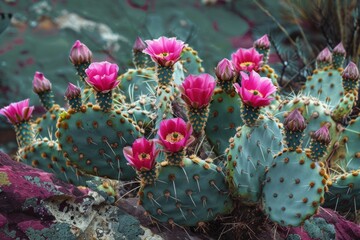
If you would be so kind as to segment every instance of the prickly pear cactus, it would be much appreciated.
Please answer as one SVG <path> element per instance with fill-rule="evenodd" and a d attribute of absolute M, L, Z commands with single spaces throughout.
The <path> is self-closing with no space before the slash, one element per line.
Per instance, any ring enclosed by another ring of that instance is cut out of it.
<path fill-rule="evenodd" d="M 43 138 L 46 137 L 50 139 L 56 139 L 55 135 L 56 129 L 57 131 L 56 125 L 59 115 L 65 110 L 58 105 L 55 105 L 50 109 L 41 117 L 35 120 L 35 124 L 33 126 L 34 131 L 35 135 L 38 135 Z"/>
<path fill-rule="evenodd" d="M 295 151 L 289 151 L 286 149 L 275 156 L 275 161 L 269 169 L 266 175 L 266 180 L 263 189 L 263 204 L 265 213 L 269 216 L 271 220 L 283 226 L 298 226 L 315 213 L 319 207 L 324 201 L 324 193 L 326 189 L 327 176 L 323 167 L 322 163 L 317 163 L 308 158 L 306 153 L 299 149 Z"/>
<path fill-rule="evenodd" d="M 226 150 L 227 162 L 227 179 L 233 197 L 237 198 L 242 202 L 246 204 L 257 204 L 261 195 L 261 185 L 264 180 L 268 167 L 272 165 L 274 155 L 283 149 L 283 143 L 282 128 L 278 122 L 278 120 L 270 116 L 261 115 L 256 127 L 243 126 L 238 128 L 234 137 L 230 139 L 230 147 Z"/>
<path fill-rule="evenodd" d="M 187 47 L 184 47 L 181 55 L 180 62 L 183 66 L 183 70 L 186 75 L 191 74 L 199 74 L 203 72 L 204 72 L 204 68 L 202 66 L 202 59 L 198 56 L 198 52 L 189 46 L 185 46 Z"/>
<path fill-rule="evenodd" d="M 141 134 L 141 130 L 128 115 L 118 110 L 116 111 L 104 112 L 96 105 L 89 104 L 82 106 L 81 111 L 76 112 L 71 109 L 61 115 L 58 121 L 58 130 L 56 134 L 62 151 L 72 164 L 87 173 L 97 176 L 106 177 L 114 179 L 129 180 L 136 176 L 132 168 L 127 165 L 122 152 L 123 147 L 131 144 Z"/>
<path fill-rule="evenodd" d="M 162 165 L 157 169 L 158 173 L 155 184 L 143 186 L 139 192 L 140 198 L 140 203 L 155 221 L 166 222 L 173 225 L 190 226 L 200 226 L 201 223 L 210 221 L 220 214 L 229 213 L 232 209 L 232 202 L 230 198 L 224 178 L 224 174 L 220 168 L 210 162 L 212 160 L 202 160 L 195 156 L 188 158 L 184 158 L 180 167 L 168 165 L 166 161 L 160 164 Z"/>

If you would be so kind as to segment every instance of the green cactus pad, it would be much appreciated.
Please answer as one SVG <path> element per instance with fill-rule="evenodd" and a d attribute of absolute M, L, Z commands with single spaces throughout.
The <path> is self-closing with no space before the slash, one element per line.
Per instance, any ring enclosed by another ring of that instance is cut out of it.
<path fill-rule="evenodd" d="M 196 75 L 200 74 L 204 72 L 204 68 L 203 68 L 201 63 L 202 61 L 198 55 L 198 52 L 188 46 L 186 46 L 185 48 L 184 46 L 181 56 L 180 61 L 183 66 L 183 70 L 186 76 L 190 74 Z"/>
<path fill-rule="evenodd" d="M 344 89 L 342 83 L 342 78 L 341 74 L 344 69 L 334 69 L 326 67 L 321 70 L 314 70 L 313 75 L 308 77 L 305 85 L 303 91 L 303 95 L 309 95 L 317 98 L 321 101 L 326 103 L 330 106 L 335 106 L 339 102 L 341 98 L 344 94 Z"/>
<path fill-rule="evenodd" d="M 155 221 L 166 222 L 174 225 L 189 226 L 196 226 L 203 222 L 211 221 L 220 214 L 224 214 L 229 213 L 232 209 L 232 202 L 228 195 L 229 195 L 222 170 L 208 160 L 202 160 L 192 155 L 190 158 L 184 158 L 182 162 L 181 166 L 172 166 L 164 161 L 158 169 L 158 176 L 154 185 L 143 185 L 139 193 L 140 197 L 140 203 Z"/>
<path fill-rule="evenodd" d="M 41 117 L 35 120 L 35 124 L 33 124 L 34 133 L 39 136 L 43 138 L 46 137 L 54 140 L 56 139 L 55 135 L 56 129 L 57 131 L 56 125 L 59 115 L 65 110 L 58 105 L 55 105 L 50 109 Z"/>
<path fill-rule="evenodd" d="M 47 110 L 51 109 L 54 105 L 55 101 L 54 100 L 54 96 L 52 90 L 48 90 L 50 91 L 41 92 L 43 93 L 38 93 L 38 95 L 44 108 Z"/>
<path fill-rule="evenodd" d="M 353 173 L 348 173 L 337 176 L 331 181 L 333 181 L 329 186 L 329 191 L 325 195 L 325 202 L 323 207 L 331 208 L 337 211 L 347 212 L 351 210 L 358 210 L 360 205 L 360 197 L 359 193 L 360 189 L 360 177 L 359 175 L 360 171 L 356 170 L 351 172 Z"/>
<path fill-rule="evenodd" d="M 82 106 L 81 111 L 77 112 L 70 109 L 60 117 L 57 125 L 58 127 L 56 134 L 64 154 L 71 162 L 75 166 L 88 174 L 115 179 L 129 180 L 135 177 L 135 171 L 127 164 L 122 151 L 123 147 L 131 145 L 136 138 L 140 136 L 141 130 L 127 114 L 123 113 L 119 110 L 106 112 L 102 112 L 99 106 L 90 104 L 86 106 Z"/>
<path fill-rule="evenodd" d="M 245 126 L 238 128 L 234 137 L 230 139 L 230 146 L 227 152 L 227 179 L 233 197 L 238 198 L 244 203 L 249 204 L 256 204 L 261 196 L 261 185 L 265 177 L 265 173 L 267 169 L 273 162 L 273 157 L 275 154 L 283 149 L 282 140 L 283 142 L 282 130 L 276 118 L 260 115 L 259 119 L 256 126 L 252 127 Z"/>
<path fill-rule="evenodd" d="M 277 79 L 278 79 L 278 75 L 274 72 L 276 71 L 268 65 L 263 65 L 259 70 L 259 74 L 261 77 L 265 77 L 270 78 L 274 86 L 277 86 L 275 87 L 279 88 L 279 85 Z"/>
<path fill-rule="evenodd" d="M 34 136 L 32 127 L 29 121 L 24 121 L 13 125 L 15 130 L 16 135 L 16 139 L 18 143 L 19 147 L 24 147 L 32 143 L 34 139 L 33 140 Z"/>
<path fill-rule="evenodd" d="M 155 95 L 155 89 L 157 85 L 155 78 L 155 74 L 152 68 L 146 69 L 130 69 L 119 77 L 120 83 L 119 87 L 122 91 L 128 103 L 134 102 L 138 99 L 140 95 Z"/>
<path fill-rule="evenodd" d="M 330 124 L 329 132 L 332 142 L 328 145 L 332 146 L 339 136 L 339 132 L 335 125 L 337 125 L 331 117 L 331 112 L 328 106 L 324 103 L 313 97 L 308 97 L 299 95 L 301 96 L 296 96 L 290 100 L 284 100 L 278 109 L 278 113 L 275 117 L 279 118 L 280 122 L 283 122 L 288 113 L 295 109 L 299 109 L 306 121 L 307 126 L 304 132 L 304 136 L 302 146 L 302 148 L 308 148 L 310 143 L 310 138 L 311 134 L 327 123 Z M 329 155 L 331 151 L 330 151 L 323 157 L 325 158 Z"/>
<path fill-rule="evenodd" d="M 143 69 L 149 67 L 153 67 L 154 65 L 154 64 L 150 58 L 149 55 L 142 52 L 141 51 L 133 50 L 133 62 L 136 68 L 139 69 Z"/>
<path fill-rule="evenodd" d="M 335 108 L 332 112 L 332 117 L 335 121 L 340 122 L 345 118 L 349 116 L 352 110 L 356 103 L 356 94 L 352 92 L 348 92 L 350 93 L 346 93 L 345 96 L 342 97 L 339 102 Z"/>
<path fill-rule="evenodd" d="M 156 90 L 157 93 L 156 102 L 155 104 L 157 108 L 156 116 L 157 114 L 156 124 L 155 128 L 158 129 L 161 121 L 165 119 L 168 119 L 173 117 L 172 103 L 175 99 L 177 95 L 176 91 L 175 93 L 175 88 L 174 83 L 172 83 L 167 86 L 166 85 L 162 85 L 158 86 Z"/>
<path fill-rule="evenodd" d="M 231 92 L 226 92 L 221 88 L 216 88 L 214 92 L 210 106 L 210 111 L 208 119 L 205 130 L 207 136 L 209 141 L 214 148 L 213 151 L 219 155 L 224 155 L 225 150 L 228 146 L 228 139 L 234 136 L 236 132 L 236 128 L 243 125 L 242 117 L 241 119 L 240 114 L 240 99 L 239 95 L 235 91 L 233 87 Z"/>
<path fill-rule="evenodd" d="M 324 193 L 326 189 L 326 182 L 327 176 L 324 169 L 322 163 L 317 163 L 308 158 L 306 153 L 299 149 L 290 152 L 286 149 L 275 157 L 275 161 L 267 173 L 263 189 L 263 205 L 265 213 L 268 214 L 271 220 L 283 226 L 299 226 L 308 218 L 315 214 L 320 205 L 324 200 Z"/>
<path fill-rule="evenodd" d="M 32 144 L 25 147 L 19 149 L 17 156 L 20 161 L 26 164 L 43 170 L 47 172 L 55 174 L 57 178 L 70 183 L 77 185 L 85 185 L 85 181 L 90 180 L 92 177 L 84 175 L 82 172 L 77 169 L 72 167 L 70 163 L 64 158 L 57 142 L 49 140 L 47 138 L 35 140 Z"/>

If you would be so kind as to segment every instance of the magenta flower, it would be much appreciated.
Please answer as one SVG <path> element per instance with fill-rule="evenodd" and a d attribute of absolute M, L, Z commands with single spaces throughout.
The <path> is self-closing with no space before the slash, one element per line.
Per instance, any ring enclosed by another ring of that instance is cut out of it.
<path fill-rule="evenodd" d="M 179 86 L 180 91 L 182 94 L 182 99 L 190 106 L 194 108 L 201 108 L 206 107 L 209 103 L 213 94 L 216 84 L 215 79 L 210 75 L 205 73 L 198 75 L 191 75 L 187 76 L 181 86 Z"/>
<path fill-rule="evenodd" d="M 234 68 L 232 62 L 229 60 L 225 58 L 218 63 L 218 64 L 215 70 L 215 73 L 218 79 L 222 81 L 232 81 L 235 76 Z"/>
<path fill-rule="evenodd" d="M 69 83 L 65 93 L 65 97 L 68 99 L 72 99 L 76 97 L 79 97 L 81 94 L 81 89 L 75 85 L 71 83 Z"/>
<path fill-rule="evenodd" d="M 33 106 L 29 107 L 29 99 L 26 99 L 20 102 L 12 103 L 8 106 L 1 109 L 0 110 L 0 114 L 6 117 L 10 123 L 15 124 L 20 123 L 24 121 L 28 121 L 29 120 L 34 109 L 34 107 Z"/>
<path fill-rule="evenodd" d="M 269 105 L 272 99 L 268 97 L 275 92 L 276 88 L 270 79 L 266 77 L 262 77 L 257 73 L 255 71 L 251 71 L 249 76 L 245 72 L 240 72 L 242 78 L 241 82 L 241 86 L 237 83 L 233 84 L 236 90 L 240 96 L 245 105 L 249 105 L 253 107 L 260 107 Z"/>
<path fill-rule="evenodd" d="M 262 38 L 257 39 L 254 43 L 254 47 L 269 49 L 271 44 L 270 42 L 267 34 L 266 34 L 261 37 Z"/>
<path fill-rule="evenodd" d="M 150 55 L 151 59 L 159 65 L 167 67 L 170 67 L 174 65 L 180 58 L 182 51 L 184 47 L 184 42 L 180 41 L 175 38 L 168 38 L 163 36 L 159 38 L 154 40 L 146 40 L 147 47 L 143 52 L 149 55 Z"/>
<path fill-rule="evenodd" d="M 243 71 L 247 71 L 250 72 L 253 70 L 257 71 L 262 64 L 263 63 L 262 61 L 263 55 L 258 53 L 255 48 L 243 49 L 245 48 L 241 48 L 231 55 L 232 61 L 234 67 L 237 72 Z"/>
<path fill-rule="evenodd" d="M 102 62 L 97 62 L 91 63 L 89 67 L 85 70 L 87 77 L 85 80 L 90 85 L 98 92 L 100 92 L 105 93 L 110 91 L 116 87 L 120 82 L 117 80 L 119 67 L 115 64 L 112 64 L 106 61 Z"/>
<path fill-rule="evenodd" d="M 69 58 L 71 62 L 75 65 L 76 64 L 90 63 L 92 60 L 92 53 L 89 48 L 78 40 L 76 40 L 70 51 Z"/>
<path fill-rule="evenodd" d="M 328 125 L 326 124 L 312 134 L 311 137 L 315 140 L 327 145 L 331 142 L 330 131 L 329 133 Z"/>
<path fill-rule="evenodd" d="M 143 138 L 136 139 L 133 144 L 132 147 L 128 146 L 123 148 L 123 153 L 128 162 L 129 165 L 133 166 L 136 170 L 141 171 L 148 171 L 152 169 L 155 165 L 156 161 L 155 161 L 159 151 L 157 150 L 156 149 L 155 142 L 152 140 L 147 140 L 146 138 L 142 137 Z"/>
<path fill-rule="evenodd" d="M 39 72 L 36 72 L 34 76 L 33 83 L 33 91 L 36 93 L 42 93 L 48 91 L 50 91 L 52 86 L 50 81 L 46 78 L 45 78 L 43 73 Z"/>
<path fill-rule="evenodd" d="M 159 130 L 158 131 L 159 139 L 158 143 L 164 147 L 166 151 L 173 152 L 178 152 L 182 150 L 187 146 L 195 139 L 191 136 L 192 132 L 192 128 L 191 123 L 186 123 L 183 119 L 179 118 L 174 118 L 170 119 L 163 120 L 160 124 Z"/>

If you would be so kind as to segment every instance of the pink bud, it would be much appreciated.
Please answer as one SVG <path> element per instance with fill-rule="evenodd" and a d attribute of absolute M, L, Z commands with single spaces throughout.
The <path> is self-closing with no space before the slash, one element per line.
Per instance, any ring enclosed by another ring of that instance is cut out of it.
<path fill-rule="evenodd" d="M 256 48 L 260 48 L 269 49 L 271 45 L 271 43 L 270 42 L 267 34 L 266 34 L 261 37 L 262 38 L 257 39 L 254 43 L 254 47 Z"/>
<path fill-rule="evenodd" d="M 86 82 L 90 85 L 98 92 L 106 93 L 117 87 L 120 82 L 120 81 L 117 80 L 119 68 L 116 64 L 113 64 L 106 61 L 102 62 L 97 62 L 91 63 L 89 67 L 85 70 L 86 76 L 87 74 Z"/>
<path fill-rule="evenodd" d="M 301 113 L 298 109 L 294 109 L 293 111 L 288 114 L 284 121 L 284 126 L 286 130 L 294 132 L 300 131 L 304 131 L 306 127 L 307 126 L 304 118 Z"/>
<path fill-rule="evenodd" d="M 25 99 L 25 100 L 18 102 L 12 103 L 8 106 L 1 109 L 0 110 L 0 114 L 6 117 L 10 123 L 15 124 L 21 123 L 21 122 L 29 120 L 34 109 L 34 107 L 33 106 L 29 107 L 29 99 Z"/>
<path fill-rule="evenodd" d="M 181 86 L 179 86 L 180 92 L 181 90 L 183 100 L 190 106 L 194 108 L 201 108 L 205 107 L 209 104 L 215 88 L 216 83 L 214 79 L 211 75 L 207 74 L 193 75 L 189 74 L 191 75 L 187 76 Z"/>
<path fill-rule="evenodd" d="M 215 73 L 218 79 L 222 81 L 232 81 L 235 76 L 234 68 L 232 62 L 229 60 L 225 58 L 219 62 L 215 70 Z"/>
<path fill-rule="evenodd" d="M 76 40 L 70 51 L 69 57 L 71 62 L 75 65 L 77 65 L 85 63 L 90 63 L 92 60 L 92 53 L 86 45 L 82 43 L 78 40 Z"/>
<path fill-rule="evenodd" d="M 50 91 L 52 86 L 50 81 L 46 78 L 45 78 L 43 73 L 39 72 L 36 72 L 34 76 L 33 83 L 33 91 L 36 93 L 42 93 L 48 91 Z"/>
<path fill-rule="evenodd" d="M 359 77 L 359 71 L 356 64 L 352 62 L 350 62 L 344 70 L 342 74 L 342 76 L 344 79 L 357 80 Z"/>
<path fill-rule="evenodd" d="M 71 83 L 69 83 L 65 93 L 65 97 L 68 99 L 72 99 L 76 97 L 79 97 L 81 94 L 81 89 L 75 85 Z"/>
<path fill-rule="evenodd" d="M 146 45 L 143 40 L 139 37 L 137 37 L 135 41 L 133 46 L 133 50 L 136 52 L 141 52 L 146 49 Z"/>
<path fill-rule="evenodd" d="M 313 133 L 311 136 L 314 140 L 318 141 L 327 145 L 328 144 L 331 142 L 331 139 L 329 131 L 328 126 L 326 123 L 325 125 Z"/>
<path fill-rule="evenodd" d="M 173 152 L 178 152 L 182 150 L 194 140 L 191 136 L 193 130 L 191 124 L 192 123 L 186 123 L 183 119 L 179 118 L 169 119 L 163 120 L 160 124 L 158 132 L 159 140 L 161 141 L 157 142 L 164 147 L 166 151 Z"/>
<path fill-rule="evenodd" d="M 244 72 L 240 72 L 242 78 L 241 82 L 241 86 L 237 83 L 234 84 L 235 89 L 240 96 L 244 104 L 249 105 L 253 107 L 261 107 L 265 106 L 270 105 L 272 98 L 269 96 L 276 91 L 276 87 L 275 87 L 270 79 L 266 77 L 262 77 L 254 70 L 250 72 L 250 75 L 248 75 Z"/>
<path fill-rule="evenodd" d="M 326 62 L 331 63 L 332 61 L 332 54 L 328 48 L 327 47 L 325 48 L 321 51 L 317 57 L 317 61 L 320 62 Z"/>
<path fill-rule="evenodd" d="M 346 55 L 346 51 L 341 41 L 333 50 L 333 52 L 334 54 L 343 55 L 345 56 Z"/>
<path fill-rule="evenodd" d="M 141 171 L 148 171 L 155 167 L 156 161 L 155 161 L 158 154 L 155 144 L 153 140 L 147 140 L 146 138 L 142 137 L 143 138 L 136 139 L 132 145 L 132 147 L 124 147 L 123 149 L 123 153 L 128 162 L 129 165 L 133 166 L 136 170 Z"/>
<path fill-rule="evenodd" d="M 168 38 L 163 36 L 159 38 L 154 40 L 146 40 L 147 47 L 143 52 L 149 55 L 153 61 L 159 65 L 167 67 L 171 67 L 172 66 L 180 59 L 182 51 L 184 47 L 184 42 L 178 40 L 174 37 L 175 38 Z"/>

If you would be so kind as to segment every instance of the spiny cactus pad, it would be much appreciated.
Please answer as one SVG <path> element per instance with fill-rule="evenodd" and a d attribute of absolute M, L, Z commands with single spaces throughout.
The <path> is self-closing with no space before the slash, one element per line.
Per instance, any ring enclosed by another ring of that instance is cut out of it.
<path fill-rule="evenodd" d="M 72 167 L 69 163 L 63 156 L 60 150 L 57 142 L 48 140 L 47 138 L 39 139 L 33 142 L 32 144 L 18 150 L 18 157 L 20 161 L 26 164 L 43 170 L 47 172 L 55 174 L 57 178 L 70 183 L 77 185 L 84 185 L 86 180 L 92 179 L 88 176 L 84 176 L 78 169 Z"/>
<path fill-rule="evenodd" d="M 57 120 L 60 114 L 60 113 L 64 111 L 65 110 L 58 105 L 55 105 L 50 109 L 41 117 L 35 120 L 35 124 L 33 126 L 34 131 L 35 135 L 38 135 L 43 138 L 46 137 L 50 139 L 56 139 L 55 134 L 56 130 L 57 130 L 56 126 Z"/>
<path fill-rule="evenodd" d="M 346 212 L 350 210 L 358 210 L 360 203 L 360 197 L 359 193 L 360 189 L 360 181 L 359 170 L 349 173 L 343 174 L 332 179 L 333 183 L 329 184 L 329 191 L 325 195 L 325 200 L 324 207 L 332 208 L 336 211 L 341 211 Z"/>
<path fill-rule="evenodd" d="M 184 158 L 182 162 L 181 166 L 170 166 L 164 161 L 158 169 L 158 176 L 154 185 L 147 185 L 143 186 L 139 193 L 141 204 L 154 220 L 162 222 L 166 222 L 183 226 L 196 226 L 200 223 L 210 221 L 220 214 L 229 213 L 232 209 L 232 202 L 229 195 L 222 170 L 218 167 L 209 161 L 200 159 L 192 155 L 190 158 Z"/>
<path fill-rule="evenodd" d="M 133 169 L 127 165 L 122 151 L 123 147 L 130 145 L 139 136 L 141 130 L 127 114 L 123 113 L 119 110 L 107 112 L 101 111 L 100 106 L 89 104 L 82 107 L 81 111 L 75 112 L 70 109 L 62 115 L 60 117 L 57 125 L 59 130 L 56 134 L 62 150 L 64 154 L 71 162 L 75 166 L 81 169 L 85 172 L 97 176 L 108 177 L 114 179 L 129 180 L 136 176 Z"/>
<path fill-rule="evenodd" d="M 271 220 L 283 226 L 299 226 L 308 218 L 315 214 L 319 206 L 324 200 L 325 185 L 327 176 L 321 164 L 314 162 L 300 149 L 293 151 L 289 151 L 286 149 L 275 157 L 275 161 L 266 174 L 266 180 L 263 189 L 263 206 L 265 211 L 269 216 Z"/>
<path fill-rule="evenodd" d="M 234 137 L 230 139 L 230 146 L 227 150 L 227 178 L 233 197 L 238 198 L 243 202 L 247 204 L 256 204 L 261 196 L 261 185 L 265 177 L 265 173 L 267 169 L 273 162 L 273 158 L 275 154 L 283 149 L 282 141 L 283 141 L 282 129 L 277 120 L 274 118 L 261 115 L 256 126 L 252 127 L 247 126 L 239 127 Z"/>
<path fill-rule="evenodd" d="M 196 75 L 201 73 L 204 72 L 204 68 L 203 68 L 201 63 L 202 61 L 198 55 L 198 52 L 188 46 L 185 46 L 183 50 L 181 55 L 180 62 L 182 63 L 184 72 L 185 72 L 185 75 L 192 74 L 196 74 Z"/>
<path fill-rule="evenodd" d="M 240 116 L 240 98 L 234 89 L 229 93 L 225 92 L 222 88 L 216 88 L 212 100 L 210 107 L 210 111 L 208 119 L 205 130 L 207 136 L 210 142 L 214 147 L 213 151 L 219 155 L 223 155 L 225 151 L 228 146 L 228 139 L 234 136 L 236 132 L 236 128 L 243 125 L 242 119 Z"/>

